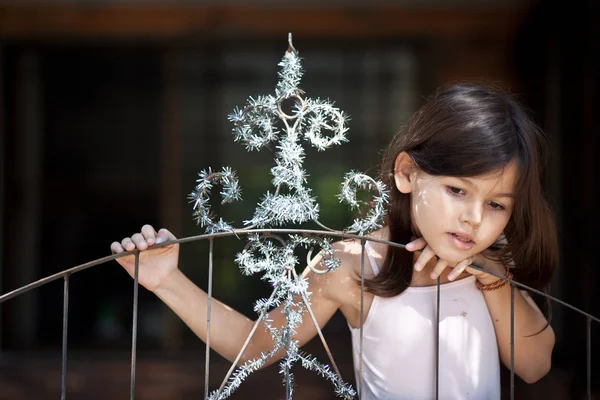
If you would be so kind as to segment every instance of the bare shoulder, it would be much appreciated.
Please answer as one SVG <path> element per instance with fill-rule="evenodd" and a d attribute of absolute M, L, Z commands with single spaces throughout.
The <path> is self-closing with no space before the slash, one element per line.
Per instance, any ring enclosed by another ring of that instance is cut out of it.
<path fill-rule="evenodd" d="M 367 254 L 367 250 L 363 245 L 359 239 L 353 239 L 355 240 L 350 240 L 334 243 L 334 254 L 341 262 L 342 266 L 348 274 L 352 275 L 355 279 L 360 279 L 361 273 L 364 267 L 365 279 L 373 277 L 373 271 Z M 371 252 L 373 251 L 371 247 Z"/>
<path fill-rule="evenodd" d="M 363 243 L 357 239 L 334 243 L 338 246 L 339 252 L 345 255 L 344 260 L 347 266 L 353 271 L 357 278 L 360 278 L 364 266 L 365 279 L 372 278 L 374 274 L 371 262 L 375 262 L 377 266 L 382 266 L 388 249 L 388 245 L 382 242 L 388 240 L 388 233 L 387 228 L 383 228 L 373 232 L 366 236 L 367 240 Z"/>
<path fill-rule="evenodd" d="M 326 296 L 340 304 L 348 304 L 353 301 L 356 294 L 360 292 L 360 281 L 361 273 L 364 267 L 364 275 L 366 280 L 372 278 L 374 274 L 369 257 L 368 257 L 365 249 L 363 253 L 363 245 L 360 240 L 356 239 L 339 241 L 332 244 L 334 257 L 340 261 L 340 267 L 333 271 L 323 274 L 317 274 L 307 269 L 304 275 L 308 275 L 312 292 L 314 289 L 323 291 Z M 369 246 L 369 252 L 377 264 L 381 265 L 385 256 L 386 245 L 375 242 L 371 242 Z M 319 265 L 322 259 L 319 255 L 313 261 L 315 268 L 322 269 Z M 380 235 L 373 235 L 373 237 L 379 239 Z"/>
<path fill-rule="evenodd" d="M 334 270 L 324 273 L 318 273 L 313 270 L 324 270 L 323 257 L 321 253 L 312 259 L 310 263 L 311 265 L 305 269 L 303 276 L 309 281 L 309 290 L 312 294 L 312 298 L 318 297 L 333 301 L 339 305 L 345 304 L 347 300 L 344 296 L 356 286 L 356 277 L 354 271 L 354 265 L 360 257 L 360 243 L 357 245 L 349 241 L 340 241 L 332 244 L 333 252 L 334 257 L 340 262 L 340 266 Z M 358 258 L 357 255 L 357 247 L 358 249 Z"/>

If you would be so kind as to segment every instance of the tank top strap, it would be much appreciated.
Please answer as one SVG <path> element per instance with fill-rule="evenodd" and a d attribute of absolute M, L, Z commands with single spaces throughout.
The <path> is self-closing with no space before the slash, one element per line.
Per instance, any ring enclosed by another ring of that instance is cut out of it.
<path fill-rule="evenodd" d="M 365 241 L 364 249 L 365 247 L 365 252 L 367 255 L 374 275 L 377 275 L 379 272 L 379 267 L 373 255 L 373 250 L 370 245 L 370 243 L 367 239 L 367 241 Z"/>

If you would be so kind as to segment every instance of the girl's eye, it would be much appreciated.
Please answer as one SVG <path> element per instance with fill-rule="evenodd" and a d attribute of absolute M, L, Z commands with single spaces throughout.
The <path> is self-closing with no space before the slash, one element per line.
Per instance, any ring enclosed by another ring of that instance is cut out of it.
<path fill-rule="evenodd" d="M 500 204 L 496 202 L 489 202 L 490 207 L 495 210 L 503 210 L 506 208 Z"/>
<path fill-rule="evenodd" d="M 456 187 L 451 186 L 447 186 L 447 190 L 452 194 L 455 195 L 462 195 L 466 193 L 461 189 Z"/>

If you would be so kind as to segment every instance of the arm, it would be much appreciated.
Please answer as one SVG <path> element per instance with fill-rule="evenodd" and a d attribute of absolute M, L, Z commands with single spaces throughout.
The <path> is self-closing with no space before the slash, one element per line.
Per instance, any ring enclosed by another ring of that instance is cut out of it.
<path fill-rule="evenodd" d="M 548 322 L 531 297 L 527 294 L 522 294 L 520 290 L 514 290 L 514 372 L 528 383 L 533 383 L 545 376 L 549 372 L 551 365 L 551 356 L 555 341 L 554 331 L 550 325 L 546 326 Z M 495 328 L 500 357 L 505 366 L 510 368 L 511 356 L 510 334 L 511 320 L 510 306 L 511 296 L 510 284 L 496 290 L 484 292 L 484 296 Z"/>
<path fill-rule="evenodd" d="M 140 284 L 156 294 L 166 305 L 170 307 L 199 338 L 206 342 L 207 315 L 208 295 L 192 282 L 177 268 L 178 258 L 178 245 L 174 245 L 141 252 L 138 278 Z M 224 304 L 213 298 L 211 302 L 211 348 L 233 363 L 251 331 L 254 325 L 253 321 Z M 312 273 L 309 268 L 303 275 L 308 278 L 311 307 L 320 327 L 324 326 L 341 304 L 330 297 L 330 287 L 322 276 Z M 157 234 L 152 226 L 145 225 L 141 232 L 111 245 L 112 252 L 117 253 L 136 249 L 145 250 L 153 244 L 176 239 L 171 233 L 162 228 Z M 258 357 L 261 353 L 273 349 L 273 341 L 262 323 L 255 332 L 239 363 Z M 302 324 L 297 328 L 295 338 L 301 346 L 315 336 L 317 332 L 312 320 L 308 314 L 304 314 Z M 285 317 L 281 312 L 282 306 L 267 313 L 273 327 L 279 328 L 285 325 Z M 134 257 L 130 256 L 116 259 L 132 277 L 134 272 Z M 283 350 L 268 362 L 275 362 L 285 354 Z M 321 261 L 318 255 L 311 262 L 316 265 Z"/>
<path fill-rule="evenodd" d="M 208 295 L 187 278 L 180 270 L 176 270 L 168 280 L 153 292 L 181 318 L 192 331 L 202 340 L 206 343 L 207 335 L 207 313 Z M 211 304 L 211 331 L 210 342 L 211 348 L 230 361 L 234 361 L 254 326 L 255 322 L 212 297 Z M 327 298 L 327 291 L 319 285 L 319 280 L 312 271 L 309 275 L 309 292 L 313 293 L 310 299 L 311 307 L 321 329 L 328 321 L 340 305 Z M 274 346 L 271 336 L 265 329 L 265 325 L 261 322 L 254 334 L 239 363 L 242 364 L 246 361 L 256 358 L 263 352 L 270 351 Z M 313 321 L 308 313 L 304 313 L 302 324 L 297 328 L 295 338 L 301 347 L 317 334 Z M 279 329 L 285 325 L 286 321 L 281 306 L 269 312 L 265 318 L 270 320 L 271 326 Z M 268 361 L 274 363 L 286 354 L 283 349 Z"/>
<path fill-rule="evenodd" d="M 551 366 L 551 356 L 554 345 L 554 333 L 542 313 L 529 296 L 525 297 L 516 289 L 515 294 L 515 316 L 514 320 L 515 334 L 514 370 L 516 374 L 528 383 L 532 383 L 540 379 L 547 374 Z M 511 295 L 510 284 L 496 290 L 484 292 L 484 297 L 494 325 L 500 357 L 503 363 L 510 368 L 510 354 L 511 350 L 510 337 L 510 300 Z M 504 266 L 478 253 L 471 259 L 464 260 L 452 267 L 452 271 L 448 275 L 448 279 L 453 280 L 465 271 L 475 276 L 482 284 L 486 285 L 498 280 L 495 276 L 467 266 L 471 264 L 478 265 L 484 269 L 502 274 L 504 270 Z M 410 251 L 423 250 L 417 261 L 421 265 L 425 265 L 434 257 L 434 252 L 422 237 L 406 245 L 406 249 Z M 435 262 L 432 279 L 437 278 L 448 266 L 447 262 L 441 260 Z"/>
<path fill-rule="evenodd" d="M 515 288 L 514 295 L 514 372 L 527 383 L 534 383 L 546 375 L 551 367 L 551 356 L 555 341 L 554 332 L 543 314 L 529 295 Z M 507 284 L 498 289 L 490 291 L 482 291 L 495 329 L 500 359 L 508 369 L 511 365 L 511 339 L 510 335 L 511 323 L 511 286 Z M 477 255 L 473 263 L 501 275 L 505 269 L 503 265 L 488 258 Z M 499 277 L 469 268 L 466 268 L 478 279 L 481 284 L 486 285 L 498 281 Z"/>

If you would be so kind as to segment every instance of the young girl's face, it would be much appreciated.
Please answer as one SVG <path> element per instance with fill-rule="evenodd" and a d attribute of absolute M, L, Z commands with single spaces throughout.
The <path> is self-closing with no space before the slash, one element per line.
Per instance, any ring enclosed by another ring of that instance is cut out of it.
<path fill-rule="evenodd" d="M 411 175 L 411 212 L 413 227 L 418 235 L 423 237 L 439 257 L 447 261 L 452 265 L 484 251 L 496 241 L 503 231 L 510 219 L 514 203 L 513 195 L 517 176 L 517 169 L 514 161 L 501 171 L 486 175 L 464 178 L 445 176 L 431 176 L 419 170 L 414 171 Z"/>

